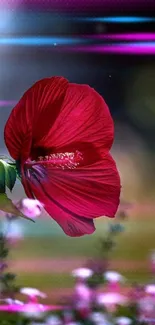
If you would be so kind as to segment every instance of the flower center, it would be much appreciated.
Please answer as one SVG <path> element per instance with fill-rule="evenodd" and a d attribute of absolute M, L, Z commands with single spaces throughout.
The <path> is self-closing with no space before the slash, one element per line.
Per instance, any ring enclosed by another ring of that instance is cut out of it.
<path fill-rule="evenodd" d="M 46 167 L 49 164 L 51 166 L 58 168 L 67 169 L 74 169 L 78 167 L 83 159 L 83 157 L 82 153 L 77 150 L 74 152 L 55 153 L 54 153 L 47 156 L 39 156 L 35 163 L 37 163 L 41 164 Z"/>

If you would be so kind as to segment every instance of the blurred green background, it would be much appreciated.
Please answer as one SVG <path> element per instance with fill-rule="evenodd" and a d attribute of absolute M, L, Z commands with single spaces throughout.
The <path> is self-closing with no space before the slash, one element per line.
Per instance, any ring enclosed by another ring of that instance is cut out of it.
<path fill-rule="evenodd" d="M 70 238 L 65 236 L 57 225 L 49 218 L 45 217 L 45 219 L 39 219 L 36 223 L 31 225 L 24 221 L 20 221 L 25 230 L 26 237 L 21 241 L 12 247 L 10 254 L 10 269 L 17 273 L 17 281 L 19 285 L 35 287 L 47 292 L 53 301 L 68 293 L 68 289 L 73 287 L 74 281 L 70 274 L 72 269 L 78 267 L 85 265 L 88 258 L 98 257 L 98 238 L 105 236 L 109 222 L 105 217 L 96 222 L 97 231 L 94 235 L 81 238 Z M 140 281 L 141 282 L 147 282 L 150 276 L 150 266 L 149 255 L 151 250 L 155 248 L 155 239 L 154 232 L 155 225 L 153 212 L 148 213 L 149 208 L 143 205 L 139 206 L 135 205 L 129 212 L 129 217 L 124 221 L 125 231 L 116 238 L 116 245 L 111 256 L 109 268 L 117 270 L 126 276 L 130 282 Z M 114 223 L 115 221 L 109 221 Z"/>

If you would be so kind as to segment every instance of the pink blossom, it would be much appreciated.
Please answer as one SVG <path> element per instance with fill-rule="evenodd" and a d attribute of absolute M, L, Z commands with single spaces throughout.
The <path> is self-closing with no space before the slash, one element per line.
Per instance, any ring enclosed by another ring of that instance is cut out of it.
<path fill-rule="evenodd" d="M 43 204 L 37 200 L 36 200 L 25 198 L 16 203 L 16 205 L 17 209 L 24 215 L 29 218 L 35 218 L 41 215 L 42 210 L 43 208 Z"/>

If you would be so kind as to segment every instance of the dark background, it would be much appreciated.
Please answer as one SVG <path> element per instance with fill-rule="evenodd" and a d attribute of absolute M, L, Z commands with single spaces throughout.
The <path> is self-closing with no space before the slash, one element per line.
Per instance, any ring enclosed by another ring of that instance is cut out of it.
<path fill-rule="evenodd" d="M 59 50 L 53 47 L 17 46 L 0 46 L 0 100 L 18 100 L 22 94 L 32 83 L 41 78 L 54 75 L 62 75 L 66 77 L 71 81 L 79 83 L 88 83 L 104 96 L 110 108 L 115 120 L 125 121 L 135 129 L 144 138 L 151 150 L 155 149 L 154 133 L 155 115 L 155 56 L 109 55 L 105 55 L 77 53 L 67 53 L 63 52 L 63 48 Z M 155 1 L 138 1 L 133 2 L 121 1 L 76 1 L 36 1 L 1 1 L 1 10 L 0 37 L 29 36 L 65 36 L 108 33 L 154 32 L 155 23 L 110 23 L 94 22 L 90 23 L 82 22 L 77 22 L 72 19 L 79 17 L 98 17 L 113 16 L 117 15 L 122 16 L 148 16 L 152 17 L 155 6 Z M 3 147 L 3 127 L 7 117 L 12 107 L 0 107 L 0 122 L 1 134 L 0 147 Z M 138 79 L 137 90 L 133 90 L 133 83 Z M 145 99 L 151 96 L 151 103 L 141 99 L 145 94 Z M 143 116 L 140 116 L 143 110 Z M 1 11 L 5 11 L 5 15 Z"/>

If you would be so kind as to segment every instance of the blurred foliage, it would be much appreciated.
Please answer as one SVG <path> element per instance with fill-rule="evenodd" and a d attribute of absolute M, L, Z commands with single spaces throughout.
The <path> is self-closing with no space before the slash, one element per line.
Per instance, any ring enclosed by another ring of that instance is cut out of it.
<path fill-rule="evenodd" d="M 138 308 L 136 304 L 132 304 L 131 306 L 130 304 L 127 306 L 118 306 L 118 307 L 115 313 L 114 314 L 115 317 L 127 317 L 131 319 L 132 319 L 133 323 L 134 324 L 136 325 L 137 324 L 138 314 Z"/>
<path fill-rule="evenodd" d="M 2 234 L 0 234 L 0 295 L 1 299 L 6 297 L 13 298 L 15 294 L 16 293 L 17 293 L 19 289 L 16 285 L 15 283 L 16 275 L 12 273 L 8 272 L 6 272 L 6 270 L 8 266 L 6 261 L 9 253 L 8 243 L 6 237 Z"/>
<path fill-rule="evenodd" d="M 120 223 L 115 223 L 113 224 L 109 224 L 108 229 L 104 236 L 99 238 L 97 242 L 97 253 L 98 257 L 88 261 L 86 265 L 86 267 L 90 268 L 93 272 L 93 274 L 89 279 L 88 277 L 87 284 L 92 288 L 96 288 L 101 285 L 105 284 L 105 280 L 103 274 L 107 271 L 110 257 L 110 253 L 111 253 L 116 244 L 115 239 L 116 241 L 116 236 L 117 236 L 124 231 L 124 226 Z M 119 218 L 121 222 L 122 218 L 122 214 L 117 218 Z M 125 214 L 125 212 L 124 211 L 123 218 Z"/>
<path fill-rule="evenodd" d="M 1 311 L 0 316 L 0 324 L 3 325 L 26 325 L 30 324 L 30 319 L 25 319 L 27 318 L 23 317 L 17 313 L 8 313 L 6 312 L 2 313 Z"/>
<path fill-rule="evenodd" d="M 46 324 L 47 316 L 53 316 L 58 317 L 62 324 L 66 323 L 67 319 L 70 318 L 70 322 L 74 322 L 79 323 L 85 325 L 96 325 L 91 319 L 90 314 L 95 312 L 100 313 L 107 316 L 111 321 L 107 324 L 115 325 L 115 317 L 129 317 L 132 321 L 132 325 L 143 325 L 137 322 L 138 313 L 137 304 L 130 304 L 127 306 L 118 306 L 116 311 L 112 314 L 107 312 L 105 308 L 101 308 L 93 303 L 92 310 L 82 309 L 77 311 L 72 308 L 72 304 L 66 304 L 66 306 L 64 301 L 64 307 L 65 307 L 63 311 L 54 312 L 46 314 L 45 319 L 39 320 L 39 324 Z M 121 234 L 124 230 L 124 226 L 120 222 L 125 219 L 123 213 L 123 219 L 121 214 L 115 223 L 109 224 L 106 232 L 104 232 L 104 236 L 100 237 L 97 241 L 98 254 L 96 258 L 88 261 L 86 266 L 90 268 L 94 271 L 94 275 L 88 280 L 89 287 L 95 288 L 99 286 L 105 282 L 103 274 L 108 268 L 108 264 L 111 257 L 111 254 L 116 243 L 117 236 Z M 5 237 L 1 235 L 0 240 L 0 251 L 1 259 L 3 266 L 1 269 L 5 277 L 6 284 L 6 288 L 8 291 L 12 283 L 14 288 L 15 275 L 10 273 L 4 272 L 7 267 L 6 259 L 8 255 L 9 251 Z M 26 325 L 30 324 L 30 321 L 35 321 L 35 319 L 27 319 L 18 314 L 14 314 L 0 313 L 1 325 L 16 325 L 14 324 Z M 49 284 L 49 278 L 48 281 Z"/>

